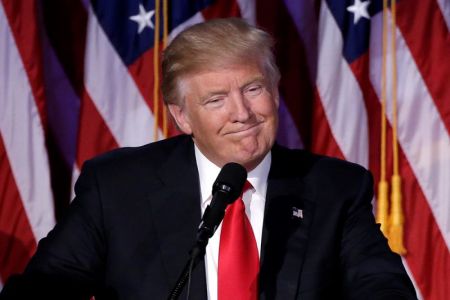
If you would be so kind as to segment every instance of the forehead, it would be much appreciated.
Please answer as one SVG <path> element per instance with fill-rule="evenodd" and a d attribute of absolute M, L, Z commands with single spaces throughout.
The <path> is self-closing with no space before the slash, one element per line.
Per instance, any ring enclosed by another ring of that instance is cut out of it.
<path fill-rule="evenodd" d="M 256 64 L 236 64 L 220 68 L 211 68 L 191 73 L 180 80 L 180 92 L 183 97 L 193 93 L 197 94 L 210 93 L 215 91 L 220 92 L 224 92 L 232 88 L 241 88 L 255 81 L 265 81 L 266 77 L 262 69 Z"/>

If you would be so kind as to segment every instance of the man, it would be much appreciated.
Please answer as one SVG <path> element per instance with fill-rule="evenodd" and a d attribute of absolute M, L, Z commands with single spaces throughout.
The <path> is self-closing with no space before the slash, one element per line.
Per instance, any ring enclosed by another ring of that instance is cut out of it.
<path fill-rule="evenodd" d="M 202 212 L 211 200 L 211 186 L 222 166 L 229 162 L 236 162 L 247 168 L 249 185 L 242 198 L 245 208 L 245 224 L 249 224 L 254 256 L 245 250 L 249 260 L 257 259 L 257 270 L 239 270 L 240 264 L 224 263 L 224 236 L 241 234 L 219 227 L 209 243 L 204 261 L 193 271 L 190 288 L 190 299 L 353 299 L 415 299 L 415 292 L 398 256 L 391 252 L 372 215 L 372 180 L 369 173 L 357 165 L 275 145 L 279 100 L 277 88 L 279 75 L 271 50 L 272 40 L 268 34 L 238 19 L 225 19 L 195 25 L 181 33 L 165 51 L 163 63 L 163 95 L 174 120 L 184 135 L 136 148 L 120 149 L 86 162 L 76 185 L 76 196 L 66 217 L 39 245 L 38 250 L 22 276 L 14 278 L 5 287 L 3 297 L 11 298 L 40 293 L 50 297 L 88 299 L 93 294 L 98 299 L 166 299 L 188 258 L 188 252 L 194 242 Z M 249 274 L 254 277 L 246 287 L 233 289 L 229 287 L 246 281 Z M 234 269 L 240 277 L 238 282 L 229 283 L 233 278 L 223 279 Z M 227 209 L 223 227 L 230 214 Z"/>

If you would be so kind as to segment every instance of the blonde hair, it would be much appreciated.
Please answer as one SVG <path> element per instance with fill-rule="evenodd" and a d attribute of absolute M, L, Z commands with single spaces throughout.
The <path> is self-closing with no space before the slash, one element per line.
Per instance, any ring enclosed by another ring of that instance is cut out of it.
<path fill-rule="evenodd" d="M 272 50 L 274 43 L 270 35 L 266 32 L 249 24 L 242 19 L 234 18 L 216 19 L 191 26 L 180 33 L 164 51 L 162 65 L 162 94 L 166 104 L 182 104 L 182 95 L 180 95 L 180 82 L 183 77 L 197 72 L 218 69 L 234 64 L 246 64 L 255 63 L 259 65 L 267 78 L 272 89 L 276 89 L 279 81 L 280 75 Z"/>

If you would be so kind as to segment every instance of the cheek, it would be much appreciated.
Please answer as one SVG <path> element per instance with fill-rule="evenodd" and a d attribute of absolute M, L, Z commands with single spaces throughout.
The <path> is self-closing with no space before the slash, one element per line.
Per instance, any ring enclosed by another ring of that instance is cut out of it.
<path fill-rule="evenodd" d="M 258 110 L 257 112 L 261 115 L 266 117 L 267 118 L 277 118 L 278 111 L 278 107 L 276 103 L 271 99 L 266 100 L 268 101 L 262 101 L 260 105 L 258 106 Z"/>
<path fill-rule="evenodd" d="M 219 114 L 207 111 L 203 111 L 203 112 L 196 114 L 192 121 L 194 135 L 197 131 L 198 135 L 209 136 L 210 138 L 220 130 L 221 126 L 221 117 Z"/>

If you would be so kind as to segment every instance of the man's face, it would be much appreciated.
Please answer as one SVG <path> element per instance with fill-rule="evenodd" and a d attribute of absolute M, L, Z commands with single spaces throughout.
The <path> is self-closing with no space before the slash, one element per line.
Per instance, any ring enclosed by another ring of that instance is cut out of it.
<path fill-rule="evenodd" d="M 216 71 L 206 71 L 186 76 L 181 83 L 180 94 L 184 96 L 184 103 L 180 105 L 169 104 L 169 109 L 181 130 L 187 134 L 192 134 L 195 142 L 199 149 L 207 158 L 220 167 L 229 162 L 236 162 L 242 164 L 249 171 L 258 165 L 271 148 L 275 140 L 278 123 L 278 93 L 275 86 L 274 91 L 258 65 L 251 64 L 249 65 L 235 65 Z"/>

